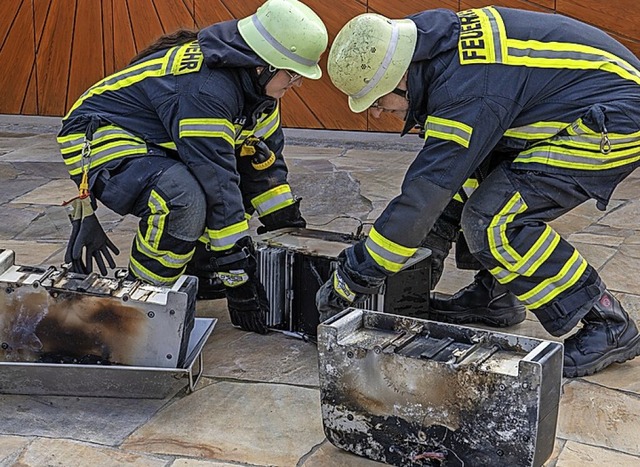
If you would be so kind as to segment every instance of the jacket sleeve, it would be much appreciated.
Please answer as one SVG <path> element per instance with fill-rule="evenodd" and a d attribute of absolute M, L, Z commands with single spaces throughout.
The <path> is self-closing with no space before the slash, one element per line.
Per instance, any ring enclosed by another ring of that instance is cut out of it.
<path fill-rule="evenodd" d="M 247 136 L 253 136 L 261 139 L 266 143 L 273 155 L 273 163 L 263 168 L 257 168 L 252 165 L 250 157 L 238 156 L 238 170 L 241 176 L 241 186 L 246 212 L 251 213 L 256 212 L 261 217 L 279 210 L 294 203 L 294 199 L 290 187 L 287 182 L 288 170 L 282 153 L 284 145 L 284 136 L 280 121 L 280 105 L 278 104 L 272 112 L 262 114 L 254 128 Z M 240 155 L 241 145 L 236 152 Z"/>
<path fill-rule="evenodd" d="M 171 131 L 180 157 L 198 181 L 204 192 L 207 204 L 207 211 L 204 235 L 213 251 L 222 251 L 230 249 L 239 238 L 248 235 L 248 224 L 245 217 L 240 186 L 240 177 L 237 169 L 234 149 L 235 139 L 235 129 L 233 123 L 234 108 L 238 106 L 232 95 L 220 92 L 217 96 L 201 93 L 195 95 L 185 94 L 178 100 L 171 124 Z"/>
<path fill-rule="evenodd" d="M 364 242 L 364 254 L 350 256 L 350 261 L 358 263 L 357 269 L 364 275 L 375 277 L 397 273 L 417 250 L 446 206 L 500 139 L 504 131 L 507 114 L 503 107 L 487 99 L 477 98 L 459 101 L 445 107 L 432 110 L 425 123 L 425 144 L 409 168 L 402 183 L 401 194 L 391 201 L 375 222 L 368 237 Z"/>

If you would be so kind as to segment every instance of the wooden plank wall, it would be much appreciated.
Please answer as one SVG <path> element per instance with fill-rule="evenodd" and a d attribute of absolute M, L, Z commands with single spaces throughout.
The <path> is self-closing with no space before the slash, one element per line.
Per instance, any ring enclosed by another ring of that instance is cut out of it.
<path fill-rule="evenodd" d="M 134 55 L 160 35 L 181 27 L 195 29 L 216 22 L 251 15 L 263 0 L 0 0 L 0 114 L 62 116 L 85 89 L 103 77 L 123 67 Z M 304 0 L 326 23 L 331 42 L 342 26 L 352 17 L 370 10 L 396 19 L 424 9 L 443 7 L 458 10 L 483 6 L 489 3 L 503 6 L 558 13 L 577 18 L 604 29 L 640 56 L 640 8 L 638 0 L 615 0 L 608 2 L 597 0 L 502 0 L 491 2 L 484 0 Z M 402 124 L 392 117 L 371 118 L 365 113 L 356 115 L 350 112 L 345 98 L 325 76 L 319 81 L 305 80 L 304 85 L 287 93 L 283 101 L 283 122 L 286 127 L 377 131 L 397 131 Z M 321 65 L 326 70 L 326 53 Z"/>

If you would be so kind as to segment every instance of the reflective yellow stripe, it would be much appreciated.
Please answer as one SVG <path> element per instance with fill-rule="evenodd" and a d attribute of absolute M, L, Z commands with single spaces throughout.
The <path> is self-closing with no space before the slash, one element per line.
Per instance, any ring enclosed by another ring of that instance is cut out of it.
<path fill-rule="evenodd" d="M 177 150 L 177 147 L 175 143 L 173 142 L 164 142 L 160 143 L 154 143 L 162 147 L 173 150 Z"/>
<path fill-rule="evenodd" d="M 150 196 L 148 202 L 151 214 L 148 218 L 148 227 L 144 239 L 155 249 L 157 249 L 164 230 L 164 228 L 166 217 L 169 213 L 169 209 L 165 201 L 155 190 L 151 190 Z"/>
<path fill-rule="evenodd" d="M 82 95 L 74 104 L 64 118 L 64 120 L 68 119 L 71 113 L 81 105 L 86 100 L 94 96 L 102 94 L 109 91 L 115 91 L 130 86 L 150 77 L 158 77 L 166 74 L 166 68 L 171 52 L 169 52 L 163 57 L 146 61 L 140 63 L 124 69 L 105 78 L 93 86 Z"/>
<path fill-rule="evenodd" d="M 280 119 L 279 104 L 278 104 L 275 109 L 272 113 L 262 120 L 258 121 L 255 127 L 253 132 L 256 137 L 264 139 L 268 139 L 277 129 L 280 123 Z"/>
<path fill-rule="evenodd" d="M 517 296 L 529 309 L 534 310 L 547 304 L 561 293 L 576 284 L 586 269 L 588 264 L 584 258 L 579 254 L 577 250 L 574 250 L 573 254 L 558 273 L 554 276 L 546 279 L 528 292 Z"/>
<path fill-rule="evenodd" d="M 553 42 L 546 42 L 531 40 L 508 39 L 507 43 L 509 52 L 507 64 L 543 68 L 594 70 L 599 70 L 615 74 L 624 79 L 640 84 L 640 72 L 627 62 L 611 53 L 591 46 L 575 43 Z"/>
<path fill-rule="evenodd" d="M 156 285 L 170 285 L 176 282 L 178 279 L 184 272 L 186 266 L 183 267 L 178 274 L 170 277 L 164 277 L 154 273 L 140 264 L 134 257 L 130 257 L 130 266 L 132 271 L 135 276 L 146 281 Z"/>
<path fill-rule="evenodd" d="M 458 45 L 459 60 L 462 65 L 482 63 L 502 63 L 507 54 L 506 45 L 506 32 L 504 24 L 500 15 L 493 7 L 466 10 L 457 13 L 461 23 Z"/>
<path fill-rule="evenodd" d="M 520 193 L 516 192 L 499 213 L 494 216 L 487 230 L 488 239 L 490 250 L 493 256 L 505 269 L 510 270 L 513 264 L 518 264 L 522 259 L 519 253 L 512 248 L 506 235 L 507 226 L 517 215 L 527 210 L 527 204 L 521 198 Z"/>
<path fill-rule="evenodd" d="M 232 146 L 234 146 L 235 136 L 235 132 L 233 124 L 228 120 L 220 118 L 190 118 L 179 121 L 179 138 L 190 137 L 219 137 L 225 140 Z"/>
<path fill-rule="evenodd" d="M 455 142 L 468 149 L 473 130 L 472 127 L 461 122 L 429 115 L 425 123 L 425 141 L 430 136 Z"/>
<path fill-rule="evenodd" d="M 509 267 L 509 269 L 495 268 L 490 271 L 500 283 L 505 284 L 520 276 L 529 277 L 534 274 L 553 252 L 559 243 L 561 238 L 551 227 L 547 225 L 544 231 L 528 251 L 522 258 L 522 260 Z"/>
<path fill-rule="evenodd" d="M 478 188 L 479 184 L 477 179 L 469 178 L 464 183 L 461 190 L 463 190 L 467 198 L 469 198 L 477 188 Z M 460 202 L 464 202 L 459 192 L 457 192 L 453 199 Z"/>
<path fill-rule="evenodd" d="M 389 271 L 393 273 L 397 272 L 403 267 L 407 260 L 411 258 L 417 250 L 417 248 L 409 248 L 396 243 L 386 238 L 377 232 L 375 228 L 372 228 L 365 243 L 365 248 L 377 264 Z"/>
<path fill-rule="evenodd" d="M 251 203 L 261 217 L 283 208 L 294 203 L 294 201 L 290 186 L 287 183 L 273 188 L 252 199 Z"/>
<path fill-rule="evenodd" d="M 613 150 L 607 154 L 602 154 L 599 150 L 589 151 L 581 149 L 572 149 L 568 147 L 563 147 L 552 144 L 541 144 L 522 152 L 514 159 L 514 163 L 536 163 L 563 168 L 581 170 L 602 170 L 614 168 L 637 162 L 640 160 L 640 141 L 636 146 L 631 148 L 617 150 Z"/>
<path fill-rule="evenodd" d="M 241 238 L 247 235 L 249 229 L 247 219 L 219 230 L 206 229 L 206 233 L 209 238 L 209 245 L 211 250 L 216 251 L 220 251 L 229 249 Z"/>
<path fill-rule="evenodd" d="M 569 127 L 570 123 L 551 121 L 546 122 L 535 122 L 528 125 L 508 129 L 504 134 L 505 137 L 517 138 L 521 139 L 530 140 L 547 139 L 553 137 L 561 131 Z"/>

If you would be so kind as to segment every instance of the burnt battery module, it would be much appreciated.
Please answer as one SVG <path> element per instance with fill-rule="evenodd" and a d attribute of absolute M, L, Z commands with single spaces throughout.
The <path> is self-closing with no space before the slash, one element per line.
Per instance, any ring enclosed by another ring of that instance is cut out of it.
<path fill-rule="evenodd" d="M 398 466 L 480 466 L 539 467 L 550 457 L 554 446 L 559 405 L 563 351 L 561 343 L 354 308 L 350 308 L 318 326 L 318 343 L 322 415 L 325 434 L 331 443 L 344 450 L 378 461 Z"/>
<path fill-rule="evenodd" d="M 315 303 L 315 297 L 318 290 L 330 277 L 339 262 L 338 257 L 341 251 L 361 240 L 353 235 L 336 232 L 310 229 L 283 229 L 257 237 L 256 246 L 258 265 L 258 275 L 265 288 L 270 304 L 270 310 L 267 317 L 267 327 L 278 329 L 313 337 L 317 335 L 319 316 Z M 387 278 L 379 294 L 369 296 L 359 307 L 388 313 L 414 316 L 421 315 L 428 311 L 431 251 L 420 247 L 416 253 L 397 274 Z"/>

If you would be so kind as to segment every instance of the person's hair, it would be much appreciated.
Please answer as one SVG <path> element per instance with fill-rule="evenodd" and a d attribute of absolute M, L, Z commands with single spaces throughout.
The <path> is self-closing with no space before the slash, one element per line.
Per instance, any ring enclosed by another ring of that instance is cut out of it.
<path fill-rule="evenodd" d="M 180 29 L 174 32 L 160 36 L 157 40 L 134 56 L 129 63 L 130 65 L 156 52 L 175 46 L 184 44 L 196 40 L 198 32 L 197 30 L 184 29 Z"/>

